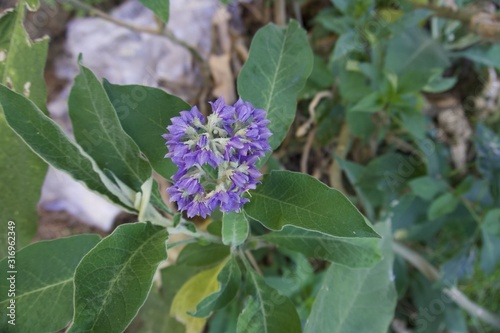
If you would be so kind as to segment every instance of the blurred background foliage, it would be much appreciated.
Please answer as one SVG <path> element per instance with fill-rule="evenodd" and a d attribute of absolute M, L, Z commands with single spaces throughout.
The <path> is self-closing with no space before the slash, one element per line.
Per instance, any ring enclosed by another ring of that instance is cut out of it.
<path fill-rule="evenodd" d="M 399 320 L 421 332 L 494 332 L 473 318 L 466 316 L 454 306 L 448 306 L 423 327 L 419 320 L 442 286 L 458 286 L 472 299 L 498 314 L 500 301 L 500 232 L 500 182 L 499 91 L 498 70 L 500 66 L 499 26 L 497 13 L 500 5 L 493 1 L 352 1 L 332 0 L 331 3 L 306 2 L 311 9 L 308 26 L 316 56 L 314 70 L 302 95 L 301 105 L 303 123 L 307 123 L 307 131 L 298 121 L 298 129 L 289 144 L 297 149 L 297 158 L 303 158 L 305 148 L 309 158 L 302 160 L 301 171 L 308 172 L 350 195 L 371 221 L 391 220 L 395 239 L 408 244 L 440 270 L 440 279 L 433 284 L 399 258 L 395 260 L 396 283 L 400 300 L 392 327 L 395 331 Z M 285 164 L 294 162 L 289 147 L 282 148 Z M 485 20 L 483 30 L 479 29 L 478 20 Z"/>

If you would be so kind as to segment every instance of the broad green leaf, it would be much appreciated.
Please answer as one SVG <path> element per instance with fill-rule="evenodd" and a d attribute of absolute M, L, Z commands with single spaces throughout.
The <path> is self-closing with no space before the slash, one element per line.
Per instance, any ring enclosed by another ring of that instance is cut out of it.
<path fill-rule="evenodd" d="M 265 281 L 268 285 L 276 290 L 283 295 L 292 299 L 305 293 L 308 293 L 310 287 L 316 288 L 316 284 L 320 281 L 319 276 L 315 276 L 314 268 L 309 260 L 301 253 L 295 251 L 291 251 L 281 248 L 278 255 L 276 256 L 277 262 L 274 264 L 280 275 L 276 275 L 274 274 L 265 276 Z M 309 310 L 312 303 L 306 301 Z M 303 303 L 298 306 L 298 310 L 306 304 Z M 288 262 L 290 259 L 294 264 Z M 303 312 L 302 317 L 305 315 Z"/>
<path fill-rule="evenodd" d="M 483 124 L 478 123 L 476 130 L 475 147 L 477 151 L 477 158 L 476 163 L 477 167 L 483 176 L 492 180 L 496 174 L 493 172 L 500 169 L 500 136 Z"/>
<path fill-rule="evenodd" d="M 165 228 L 147 223 L 122 224 L 109 236 L 104 239 L 82 259 L 76 270 L 74 279 L 75 289 L 74 297 L 75 307 L 75 313 L 72 324 L 67 333 L 84 332 L 122 332 L 136 315 L 139 309 L 144 303 L 151 288 L 153 277 L 160 262 L 166 259 L 167 255 L 165 243 L 168 236 Z"/>
<path fill-rule="evenodd" d="M 380 260 L 381 256 L 377 240 L 366 238 L 342 238 L 329 236 L 322 233 L 310 231 L 290 226 L 285 226 L 281 231 L 269 233 L 259 237 L 263 239 L 286 249 L 300 252 L 308 257 L 325 259 L 336 263 L 353 267 L 369 267 Z"/>
<path fill-rule="evenodd" d="M 468 333 L 469 329 L 464 315 L 464 311 L 454 303 L 450 303 L 452 304 L 447 304 L 445 312 L 445 320 L 446 326 L 449 332 L 458 333 Z"/>
<path fill-rule="evenodd" d="M 203 268 L 191 266 L 187 266 L 181 265 L 176 264 L 176 265 L 169 266 L 161 269 L 162 292 L 169 309 L 177 293 L 182 287 L 186 282 L 199 273 L 203 271 Z"/>
<path fill-rule="evenodd" d="M 479 63 L 489 67 L 500 68 L 500 45 L 496 44 L 487 45 L 481 44 L 475 47 L 469 48 L 463 51 L 451 53 L 452 56 L 459 56 L 467 58 L 477 63 Z"/>
<path fill-rule="evenodd" d="M 373 0 L 358 0 L 354 1 L 344 0 L 330 0 L 341 12 L 347 16 L 351 16 L 357 18 L 373 10 L 374 2 Z"/>
<path fill-rule="evenodd" d="M 483 245 L 481 253 L 481 269 L 489 274 L 493 271 L 500 261 L 500 209 L 497 208 L 489 211 L 485 217 L 481 225 L 481 229 L 483 242 Z"/>
<path fill-rule="evenodd" d="M 462 249 L 454 256 L 450 259 L 445 261 L 441 266 L 441 274 L 440 281 L 445 285 L 455 285 L 458 281 L 470 279 L 474 273 L 474 267 L 476 260 L 476 249 L 470 250 Z"/>
<path fill-rule="evenodd" d="M 0 61 L 0 83 L 5 85 L 17 92 L 22 94 L 30 99 L 46 113 L 46 104 L 47 92 L 44 77 L 44 70 L 48 47 L 48 37 L 35 42 L 31 41 L 23 25 L 24 13 L 24 6 L 18 6 L 13 10 L 7 10 L 0 18 Z"/>
<path fill-rule="evenodd" d="M 417 107 L 410 110 L 397 110 L 399 106 L 391 105 L 391 108 L 396 111 L 397 115 L 399 115 L 401 127 L 406 129 L 413 138 L 415 140 L 425 140 L 427 131 L 427 120 L 426 116 L 422 114 L 421 109 Z"/>
<path fill-rule="evenodd" d="M 222 260 L 228 256 L 230 252 L 230 248 L 224 245 L 212 243 L 204 245 L 196 243 L 188 244 L 181 252 L 178 257 L 176 262 L 178 265 L 195 266 L 206 266 L 214 264 Z"/>
<path fill-rule="evenodd" d="M 205 298 L 219 290 L 219 282 L 217 278 L 221 270 L 225 267 L 226 261 L 225 261 L 220 264 L 208 270 L 200 272 L 200 273 L 194 276 L 185 283 L 177 293 L 172 303 L 171 310 L 171 314 L 175 316 L 178 320 L 186 325 L 186 333 L 201 333 L 206 322 L 206 318 L 200 318 L 192 316 L 188 313 L 195 310 L 197 305 Z"/>
<path fill-rule="evenodd" d="M 500 136 L 482 124 L 477 124 L 476 131 L 475 146 L 477 154 L 476 165 L 482 175 L 489 183 L 489 189 L 495 203 L 500 201 Z"/>
<path fill-rule="evenodd" d="M 439 76 L 435 76 L 431 78 L 427 85 L 422 88 L 423 91 L 429 93 L 439 93 L 444 92 L 451 89 L 457 83 L 458 79 L 457 77 L 449 77 L 445 78 L 441 77 L 441 73 L 438 72 Z"/>
<path fill-rule="evenodd" d="M 364 79 L 362 84 L 366 84 L 366 79 L 362 74 L 357 77 L 353 77 L 356 73 L 360 74 L 360 73 L 348 69 L 347 65 L 351 54 L 358 50 L 363 50 L 363 42 L 360 37 L 353 29 L 341 35 L 335 44 L 334 50 L 331 54 L 329 61 L 331 66 L 335 69 L 339 66 L 347 76 L 351 76 L 351 78 L 348 77 L 347 79 L 352 82 L 359 81 L 360 77 Z M 339 82 L 341 91 L 346 91 L 342 87 L 347 87 L 341 82 Z M 350 96 L 349 92 L 346 94 L 342 93 L 343 98 L 351 99 L 345 96 Z M 351 93 L 357 95 L 363 92 L 361 91 L 357 92 L 353 92 Z M 346 85 L 351 87 L 351 84 Z"/>
<path fill-rule="evenodd" d="M 291 20 L 287 27 L 280 27 L 273 24 L 269 24 L 257 32 L 253 38 L 249 53 L 249 57 L 238 77 L 238 92 L 242 99 L 251 102 L 255 107 L 263 109 L 267 112 L 267 117 L 270 121 L 269 128 L 273 134 L 269 139 L 270 144 L 273 149 L 277 148 L 285 137 L 295 117 L 296 109 L 296 101 L 298 94 L 304 85 L 313 68 L 313 55 L 307 39 L 306 31 L 295 21 Z"/>
<path fill-rule="evenodd" d="M 163 22 L 164 23 L 168 22 L 169 18 L 169 9 L 170 3 L 169 5 L 170 0 L 140 0 L 141 3 L 145 6 L 153 11 Z"/>
<path fill-rule="evenodd" d="M 177 170 L 177 167 L 171 160 L 164 157 L 167 152 L 165 145 L 165 140 L 162 136 L 166 131 L 166 127 L 171 124 L 171 118 L 179 115 L 180 111 L 190 109 L 189 105 L 181 99 L 167 93 L 161 89 L 136 85 L 114 85 L 104 80 L 104 87 L 116 111 L 122 126 L 125 131 L 136 143 L 145 155 L 155 171 L 168 180 Z"/>
<path fill-rule="evenodd" d="M 173 265 L 161 269 L 161 288 L 153 287 L 144 306 L 140 310 L 138 315 L 127 331 L 145 333 L 162 333 L 166 332 L 171 333 L 185 333 L 184 325 L 177 321 L 174 317 L 169 314 L 172 302 L 177 291 L 181 288 L 183 284 L 193 276 L 201 271 L 199 267 Z M 135 329 L 138 325 L 141 329 Z"/>
<path fill-rule="evenodd" d="M 249 224 L 243 212 L 236 213 L 232 212 L 230 213 L 225 213 L 223 217 L 222 224 L 222 240 L 225 245 L 236 246 L 241 245 L 247 238 L 249 234 Z"/>
<path fill-rule="evenodd" d="M 215 312 L 213 316 L 211 316 L 207 333 L 219 333 L 223 332 L 228 333 L 235 333 L 237 328 L 237 322 L 240 312 L 240 304 L 237 302 L 233 302 L 227 306 Z"/>
<path fill-rule="evenodd" d="M 219 284 L 218 290 L 207 296 L 196 306 L 196 310 L 189 314 L 198 317 L 207 317 L 212 311 L 220 309 L 230 303 L 235 297 L 238 292 L 241 281 L 241 272 L 235 259 L 231 258 L 217 276 L 217 280 Z"/>
<path fill-rule="evenodd" d="M 347 0 L 331 0 L 332 4 L 334 4 L 336 8 L 338 8 L 342 13 L 346 14 L 348 10 L 349 6 L 349 1 Z"/>
<path fill-rule="evenodd" d="M 39 0 L 24 0 L 28 9 L 31 11 L 36 11 L 39 7 L 40 5 Z M 19 1 L 22 2 L 22 1 L 23 0 Z"/>
<path fill-rule="evenodd" d="M 379 92 L 375 92 L 367 95 L 363 98 L 351 108 L 347 112 L 357 112 L 374 113 L 380 111 L 384 108 L 385 104 L 383 100 L 383 96 Z"/>
<path fill-rule="evenodd" d="M 9 262 L 6 258 L 0 262 L 0 274 L 2 282 L 0 286 L 0 327 L 4 328 L 3 332 L 51 332 L 58 331 L 67 326 L 73 315 L 73 274 L 82 257 L 96 245 L 100 239 L 98 235 L 78 235 L 49 241 L 41 241 L 28 246 L 16 253 L 16 259 L 15 268 L 9 268 Z M 17 271 L 15 275 L 15 297 L 7 298 L 9 284 L 5 282 L 11 270 Z M 8 325 L 7 308 L 10 304 L 10 299 L 15 299 L 16 317 L 15 326 Z"/>
<path fill-rule="evenodd" d="M 352 17 L 344 16 L 338 16 L 332 11 L 323 10 L 318 13 L 314 19 L 315 23 L 321 26 L 328 31 L 333 32 L 339 35 L 343 35 L 353 30 L 355 23 L 354 19 Z"/>
<path fill-rule="evenodd" d="M 80 74 L 75 78 L 75 82 L 70 94 L 68 103 L 70 116 L 76 141 L 96 162 L 101 169 L 110 171 L 127 185 L 139 193 L 141 185 L 151 176 L 151 169 L 147 162 L 140 157 L 140 151 L 138 147 L 128 134 L 123 130 L 116 112 L 101 84 L 92 72 L 80 64 Z"/>
<path fill-rule="evenodd" d="M 340 192 L 327 186 L 311 176 L 305 174 L 287 171 L 275 171 L 264 177 L 261 185 L 251 192 L 252 200 L 244 206 L 246 212 L 248 216 L 258 221 L 271 230 L 281 230 L 286 225 L 290 225 L 304 229 L 323 233 L 327 235 L 342 237 L 374 237 L 378 236 L 366 222 L 363 217 L 347 198 Z"/>
<path fill-rule="evenodd" d="M 337 161 L 349 180 L 349 181 L 353 186 L 358 198 L 362 205 L 368 218 L 375 218 L 375 210 L 374 206 L 376 201 L 376 196 L 380 192 L 374 192 L 372 188 L 367 188 L 361 184 L 359 180 L 363 178 L 363 176 L 367 174 L 368 167 L 363 165 L 337 158 Z"/>
<path fill-rule="evenodd" d="M 151 333 L 166 333 L 164 332 L 173 333 L 184 333 L 185 329 L 183 325 L 176 320 L 172 316 L 168 315 L 170 308 L 170 303 L 165 299 L 161 288 L 159 288 L 154 284 L 149 294 L 147 300 L 141 308 L 137 316 L 132 323 L 127 329 L 126 332 Z"/>
<path fill-rule="evenodd" d="M 314 58 L 312 71 L 298 97 L 299 100 L 312 99 L 317 92 L 322 90 L 329 89 L 334 83 L 334 78 L 325 61 L 321 56 L 315 55 Z"/>
<path fill-rule="evenodd" d="M 415 195 L 420 197 L 425 200 L 429 201 L 433 199 L 436 195 L 446 190 L 447 190 L 447 184 L 442 180 L 438 179 L 428 176 L 424 176 L 422 177 L 416 178 L 410 181 L 409 185 Z"/>
<path fill-rule="evenodd" d="M 375 124 L 373 120 L 373 115 L 369 113 L 365 112 L 348 112 L 346 116 L 347 123 L 351 131 L 354 136 L 362 138 L 366 140 L 368 138 L 374 134 L 375 128 Z"/>
<path fill-rule="evenodd" d="M 4 117 L 1 104 L 0 106 L 0 183 L 4 189 L 0 193 L 0 225 L 0 258 L 4 257 L 6 252 L 6 222 L 13 219 L 17 224 L 17 246 L 21 247 L 28 244 L 36 233 L 38 222 L 38 216 L 36 207 L 40 196 L 40 191 L 48 166 L 35 154 L 26 145 L 8 126 Z M 29 97 L 41 108 L 45 111 L 46 89 L 43 75 L 48 46 L 48 39 L 43 39 L 33 43 L 23 27 L 24 7 L 21 2 L 16 10 L 6 10 L 0 17 L 0 84 L 9 85 L 12 89 Z"/>
<path fill-rule="evenodd" d="M 446 311 L 447 305 L 453 302 L 446 294 L 444 294 L 441 288 L 436 288 L 435 284 L 431 284 L 428 279 L 423 276 L 420 272 L 415 272 L 412 278 L 409 293 L 418 311 L 415 317 L 415 324 L 416 332 L 434 333 L 438 333 L 442 331 L 442 327 L 445 321 Z M 432 317 L 430 317 L 430 309 L 433 309 Z M 435 310 L 439 308 L 439 312 Z M 429 320 L 431 318 L 434 320 Z"/>
<path fill-rule="evenodd" d="M 248 272 L 248 282 L 251 293 L 241 314 L 238 319 L 237 326 L 237 333 L 301 333 L 301 325 L 299 317 L 293 304 L 288 298 L 266 284 L 263 279 L 254 272 Z"/>
<path fill-rule="evenodd" d="M 443 69 L 449 66 L 450 62 L 445 51 L 437 41 L 432 38 L 422 29 L 418 27 L 409 29 L 405 29 L 389 41 L 385 61 L 385 70 L 394 73 L 398 75 L 398 84 L 400 91 L 415 91 L 420 89 L 426 85 L 429 80 L 438 69 Z"/>
<path fill-rule="evenodd" d="M 17 226 L 17 246 L 20 248 L 30 243 L 36 233 L 38 225 L 38 219 L 37 206 L 40 196 L 40 192 L 47 169 L 46 163 L 30 150 L 28 146 L 9 128 L 4 116 L 1 112 L 2 108 L 0 104 L 0 184 L 2 184 L 2 191 L 0 191 L 0 258 L 2 258 L 6 255 L 7 243 L 7 221 L 15 221 Z M 19 110 L 15 110 L 19 118 Z"/>
<path fill-rule="evenodd" d="M 44 160 L 55 168 L 67 173 L 77 180 L 82 182 L 90 189 L 105 196 L 114 202 L 123 206 L 121 202 L 104 184 L 108 181 L 106 177 L 98 168 L 95 163 L 80 147 L 70 140 L 58 125 L 41 111 L 35 104 L 19 94 L 13 92 L 4 86 L 0 85 L 0 104 L 2 105 L 6 119 L 10 127 L 23 139 L 26 144 Z"/>
<path fill-rule="evenodd" d="M 445 215 L 453 212 L 457 207 L 459 203 L 458 199 L 452 194 L 452 193 L 448 192 L 443 194 L 433 201 L 429 208 L 427 216 L 429 220 L 434 220 Z"/>
<path fill-rule="evenodd" d="M 394 258 L 390 229 L 387 224 L 378 224 L 375 229 L 384 237 L 378 242 L 385 259 L 370 268 L 351 268 L 340 265 L 332 264 L 325 273 L 324 278 L 308 319 L 305 326 L 305 333 L 327 332 L 332 333 L 368 332 L 373 333 L 386 333 L 393 318 L 396 304 L 397 294 L 395 290 L 392 266 Z"/>

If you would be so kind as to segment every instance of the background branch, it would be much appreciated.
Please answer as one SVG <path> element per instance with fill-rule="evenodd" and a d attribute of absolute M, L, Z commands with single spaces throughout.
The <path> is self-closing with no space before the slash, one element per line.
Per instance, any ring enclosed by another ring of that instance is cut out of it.
<path fill-rule="evenodd" d="M 485 39 L 491 39 L 500 40 L 500 16 L 496 14 L 483 11 L 479 8 L 466 7 L 464 8 L 456 9 L 449 7 L 439 6 L 428 4 L 413 4 L 413 7 L 419 9 L 426 9 L 432 11 L 434 15 L 440 17 L 448 19 L 461 21 L 468 26 L 470 30 Z"/>
<path fill-rule="evenodd" d="M 86 11 L 90 14 L 122 27 L 141 33 L 146 33 L 167 38 L 174 43 L 186 49 L 201 66 L 203 76 L 208 79 L 209 75 L 209 71 L 208 64 L 198 51 L 197 49 L 185 42 L 177 38 L 173 33 L 162 26 L 160 26 L 156 29 L 152 28 L 139 26 L 117 19 L 110 15 L 102 11 L 84 3 L 78 0 L 66 0 L 67 3 L 79 9 Z"/>
<path fill-rule="evenodd" d="M 456 287 L 452 285 L 452 287 L 443 289 L 443 292 L 465 311 L 471 315 L 476 317 L 496 328 L 500 330 L 500 316 L 494 314 L 472 301 Z M 426 260 L 416 252 L 397 242 L 393 242 L 393 248 L 394 252 L 402 257 L 421 272 L 428 280 L 435 282 L 440 279 L 439 271 Z"/>

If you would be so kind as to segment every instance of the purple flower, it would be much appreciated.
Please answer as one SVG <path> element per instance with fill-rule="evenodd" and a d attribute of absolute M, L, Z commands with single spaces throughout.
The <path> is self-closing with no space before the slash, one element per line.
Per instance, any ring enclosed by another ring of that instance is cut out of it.
<path fill-rule="evenodd" d="M 224 212 L 237 211 L 249 200 L 243 197 L 244 192 L 255 188 L 261 175 L 256 166 L 257 160 L 271 150 L 268 139 L 272 134 L 267 127 L 268 121 L 264 110 L 254 108 L 251 103 L 238 100 L 233 106 L 225 104 L 225 100 L 221 97 L 212 103 L 212 113 L 206 119 L 195 106 L 189 111 L 180 111 L 180 116 L 172 118 L 172 125 L 167 127 L 168 133 L 163 135 L 169 152 L 164 156 L 171 159 L 179 168 L 177 172 L 172 178 L 174 184 L 168 190 L 171 202 L 176 202 L 180 211 L 187 211 L 188 218 L 198 215 L 205 217 L 218 207 Z"/>

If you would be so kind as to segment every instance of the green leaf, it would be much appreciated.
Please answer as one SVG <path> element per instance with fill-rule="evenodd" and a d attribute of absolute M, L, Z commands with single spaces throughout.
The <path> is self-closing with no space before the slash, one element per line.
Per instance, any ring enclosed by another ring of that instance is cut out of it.
<path fill-rule="evenodd" d="M 75 272 L 75 292 L 74 296 L 75 306 L 75 315 L 68 333 L 81 332 L 122 332 L 136 315 L 139 309 L 144 303 L 151 288 L 153 276 L 160 262 L 166 259 L 167 255 L 165 245 L 168 235 L 165 228 L 147 223 L 122 224 L 109 236 L 104 239 L 82 259 Z"/>
<path fill-rule="evenodd" d="M 206 266 L 214 264 L 222 260 L 228 256 L 230 251 L 229 247 L 219 244 L 212 243 L 204 245 L 196 243 L 186 245 L 179 255 L 176 262 L 178 265 L 195 266 Z"/>
<path fill-rule="evenodd" d="M 140 157 L 140 149 L 122 128 L 116 112 L 101 84 L 92 72 L 80 64 L 80 74 L 75 78 L 75 82 L 70 94 L 68 103 L 69 107 L 69 114 L 72 122 L 75 139 L 82 147 L 96 162 L 99 167 L 104 170 L 109 170 L 127 185 L 139 193 L 141 185 L 151 176 L 151 169 L 147 162 Z"/>
<path fill-rule="evenodd" d="M 44 70 L 48 47 L 48 37 L 34 42 L 29 37 L 23 26 L 24 12 L 24 6 L 19 6 L 14 10 L 6 10 L 0 18 L 0 30 L 2 33 L 0 37 L 0 83 L 8 86 L 17 92 L 21 93 L 30 99 L 40 108 L 46 112 L 46 105 L 47 92 L 44 77 Z"/>
<path fill-rule="evenodd" d="M 394 316 L 397 296 L 394 286 L 392 268 L 394 257 L 392 250 L 390 227 L 386 224 L 377 224 L 376 229 L 383 237 L 379 244 L 384 257 L 382 261 L 370 268 L 353 268 L 332 264 L 325 273 L 324 278 L 308 319 L 305 326 L 305 333 L 327 332 L 332 333 L 346 333 L 359 332 L 386 333 Z"/>
<path fill-rule="evenodd" d="M 334 78 L 324 59 L 316 54 L 313 61 L 313 68 L 310 75 L 307 80 L 305 85 L 301 91 L 299 95 L 299 100 L 308 99 L 312 99 L 317 92 L 321 90 L 329 89 L 334 83 Z"/>
<path fill-rule="evenodd" d="M 411 287 L 408 293 L 412 300 L 418 310 L 414 320 L 416 332 L 437 333 L 442 332 L 447 322 L 446 318 L 448 314 L 448 309 L 455 307 L 452 300 L 444 293 L 442 289 L 433 284 L 419 272 L 414 272 L 411 281 Z M 449 326 L 446 332 L 467 333 L 470 331 L 451 330 Z M 430 317 L 430 311 L 432 308 L 432 317 Z M 460 324 L 457 320 L 454 324 Z"/>
<path fill-rule="evenodd" d="M 334 4 L 336 8 L 338 8 L 342 13 L 346 14 L 349 8 L 349 1 L 347 0 L 331 0 L 332 4 Z"/>
<path fill-rule="evenodd" d="M 405 29 L 389 41 L 385 61 L 385 70 L 397 74 L 399 78 L 398 83 L 400 91 L 417 91 L 426 85 L 437 69 L 443 69 L 449 66 L 450 62 L 445 51 L 439 43 L 428 35 L 424 30 L 418 27 L 409 29 Z"/>
<path fill-rule="evenodd" d="M 0 104 L 2 105 L 6 119 L 11 128 L 21 137 L 28 146 L 48 163 L 57 169 L 66 172 L 75 179 L 82 182 L 90 189 L 105 196 L 114 202 L 123 205 L 119 199 L 105 185 L 109 181 L 104 174 L 100 171 L 95 163 L 80 147 L 70 140 L 58 125 L 30 101 L 23 96 L 12 91 L 4 86 L 0 85 Z"/>
<path fill-rule="evenodd" d="M 192 316 L 187 313 L 194 311 L 199 303 L 208 296 L 216 292 L 219 288 L 219 283 L 217 279 L 220 272 L 225 266 L 226 262 L 222 262 L 222 263 L 209 270 L 203 271 L 189 279 L 181 288 L 177 293 L 172 303 L 171 310 L 171 314 L 175 316 L 177 320 L 185 324 L 186 326 L 187 333 L 200 333 L 205 325 L 206 321 L 206 318 L 200 318 Z"/>
<path fill-rule="evenodd" d="M 225 307 L 215 312 L 213 316 L 211 316 L 207 333 L 219 333 L 223 332 L 228 333 L 235 333 L 237 326 L 237 322 L 240 312 L 240 303 L 234 302 Z"/>
<path fill-rule="evenodd" d="M 114 85 L 105 80 L 104 87 L 116 111 L 122 126 L 125 131 L 136 143 L 145 155 L 155 171 L 168 180 L 177 170 L 177 167 L 171 160 L 164 157 L 167 152 L 165 145 L 165 140 L 162 136 L 166 131 L 166 127 L 171 124 L 171 118 L 179 115 L 180 111 L 185 110 L 190 110 L 190 106 L 180 98 L 168 94 L 161 89 L 136 85 Z"/>
<path fill-rule="evenodd" d="M 263 279 L 254 272 L 250 270 L 248 277 L 249 288 L 251 288 L 251 296 L 247 301 L 244 309 L 238 319 L 237 326 L 237 333 L 297 333 L 301 332 L 301 325 L 299 317 L 294 306 L 290 300 L 266 284 Z"/>
<path fill-rule="evenodd" d="M 355 22 L 352 17 L 344 16 L 336 16 L 334 12 L 326 10 L 322 10 L 314 19 L 314 22 L 322 27 L 328 31 L 333 32 L 339 35 L 344 35 L 350 31 L 354 28 Z"/>
<path fill-rule="evenodd" d="M 243 212 L 238 213 L 232 212 L 230 213 L 224 213 L 222 223 L 222 238 L 223 244 L 227 245 L 236 246 L 240 245 L 245 242 L 249 234 L 249 226 L 248 221 L 245 216 Z"/>
<path fill-rule="evenodd" d="M 194 312 L 188 313 L 191 315 L 197 317 L 207 317 L 212 311 L 220 309 L 230 303 L 235 297 L 238 292 L 241 282 L 241 272 L 235 259 L 231 258 L 219 273 L 217 279 L 219 286 L 218 290 L 209 295 L 199 302 Z"/>
<path fill-rule="evenodd" d="M 481 260 L 480 264 L 482 270 L 489 274 L 491 274 L 500 261 L 500 209 L 497 208 L 489 211 L 485 217 L 481 225 L 481 229 L 483 242 L 483 245 L 481 253 Z"/>
<path fill-rule="evenodd" d="M 51 332 L 58 331 L 66 327 L 73 315 L 73 274 L 82 257 L 96 245 L 100 239 L 98 235 L 79 235 L 50 241 L 41 241 L 28 246 L 16 253 L 16 265 L 14 269 L 9 268 L 7 258 L 0 262 L 0 274 L 2 282 L 0 286 L 0 327 L 9 329 L 1 332 Z M 15 294 L 13 298 L 8 297 L 8 288 L 9 284 L 5 282 L 10 270 L 15 270 Z M 8 325 L 7 307 L 10 303 L 10 299 L 15 299 L 15 326 Z"/>
<path fill-rule="evenodd" d="M 47 169 L 46 163 L 30 150 L 28 146 L 9 128 L 4 116 L 1 112 L 2 108 L 0 104 L 0 184 L 2 184 L 2 191 L 0 191 L 0 258 L 2 258 L 6 255 L 7 243 L 7 221 L 16 221 L 17 229 L 16 238 L 18 249 L 30 243 L 37 231 L 38 221 L 37 204 L 40 198 L 40 192 Z M 15 110 L 18 118 L 21 110 Z"/>
<path fill-rule="evenodd" d="M 24 0 L 28 9 L 31 11 L 36 11 L 39 7 L 40 5 L 39 0 Z"/>
<path fill-rule="evenodd" d="M 296 297 L 301 295 L 308 294 L 311 287 L 314 288 L 313 294 L 315 293 L 317 282 L 320 282 L 319 276 L 315 276 L 314 268 L 312 266 L 309 260 L 301 253 L 294 251 L 289 251 L 283 248 L 272 258 L 275 258 L 276 262 L 271 264 L 273 265 L 279 275 L 269 275 L 265 276 L 265 282 L 271 287 L 277 290 L 279 293 L 292 299 L 297 299 Z M 307 305 L 303 303 L 298 306 L 298 311 L 305 310 L 305 306 L 308 308 L 307 313 L 309 313 L 311 302 L 314 296 L 314 295 L 311 295 L 311 299 L 305 302 Z M 306 319 L 302 317 L 306 314 L 302 311 L 301 315 L 301 319 Z M 293 263 L 289 263 L 290 259 Z"/>
<path fill-rule="evenodd" d="M 374 2 L 373 0 L 358 0 L 354 1 L 344 0 L 330 0 L 343 14 L 357 18 L 373 10 Z"/>
<path fill-rule="evenodd" d="M 496 44 L 486 45 L 481 44 L 481 45 L 467 49 L 463 51 L 457 52 L 452 53 L 452 56 L 459 56 L 467 58 L 477 63 L 479 63 L 489 67 L 500 68 L 500 45 Z"/>
<path fill-rule="evenodd" d="M 381 256 L 378 246 L 378 242 L 376 239 L 358 238 L 344 238 L 332 237 L 321 233 L 306 230 L 289 226 L 285 226 L 282 231 L 269 233 L 259 237 L 283 248 L 300 252 L 308 257 L 325 259 L 336 263 L 353 267 L 369 267 L 380 260 Z"/>
<path fill-rule="evenodd" d="M 440 196 L 433 202 L 429 208 L 427 216 L 429 220 L 434 220 L 438 218 L 453 212 L 457 207 L 459 203 L 458 199 L 451 193 L 449 192 Z"/>
<path fill-rule="evenodd" d="M 0 223 L 0 258 L 4 257 L 7 249 L 6 224 L 7 220 L 14 220 L 17 224 L 17 246 L 21 247 L 28 244 L 37 232 L 38 216 L 36 207 L 40 196 L 40 191 L 48 166 L 35 154 L 26 145 L 8 126 L 4 117 L 1 104 L 0 107 L 0 183 L 3 189 L 0 193 L 0 220 L 5 222 Z M 15 90 L 28 96 L 41 108 L 45 111 L 46 89 L 43 75 L 49 40 L 45 38 L 36 42 L 32 42 L 23 26 L 24 8 L 22 2 L 16 10 L 8 10 L 0 14 L 0 84 L 7 84 Z"/>
<path fill-rule="evenodd" d="M 328 235 L 342 237 L 374 237 L 378 236 L 369 225 L 367 225 L 362 215 L 342 193 L 325 185 L 313 177 L 305 174 L 287 171 L 275 171 L 264 177 L 261 185 L 251 192 L 252 200 L 244 206 L 248 216 L 258 221 L 271 230 L 280 230 L 286 225 L 290 225 L 304 229 L 323 233 Z"/>
<path fill-rule="evenodd" d="M 169 18 L 169 9 L 170 3 L 169 5 L 170 0 L 140 0 L 141 3 L 145 6 L 153 11 L 163 22 L 164 23 L 168 22 Z"/>
<path fill-rule="evenodd" d="M 355 31 L 351 29 L 344 34 L 342 34 L 336 42 L 333 52 L 331 54 L 329 61 L 330 64 L 334 69 L 340 66 L 344 73 L 353 76 L 356 72 L 352 70 L 347 66 L 353 52 L 363 50 L 363 42 L 360 37 Z M 366 79 L 362 74 L 357 77 L 350 78 L 351 83 L 355 81 L 352 79 L 358 79 L 359 81 L 359 76 L 363 77 L 364 79 L 362 84 L 366 84 Z M 339 89 L 343 87 L 343 83 L 340 81 Z M 341 94 L 345 99 L 347 94 Z M 348 86 L 352 86 L 349 83 Z M 345 91 L 343 88 L 341 91 Z M 362 92 L 357 92 L 358 94 Z M 356 92 L 352 93 L 356 94 Z"/>
<path fill-rule="evenodd" d="M 185 329 L 183 325 L 176 320 L 172 316 L 168 315 L 170 308 L 170 304 L 168 304 L 160 290 L 154 285 L 145 303 L 132 323 L 127 329 L 126 332 L 151 333 L 162 333 L 166 332 L 171 333 L 185 333 Z"/>
<path fill-rule="evenodd" d="M 200 272 L 200 268 L 194 267 L 176 265 L 172 265 L 161 269 L 161 288 L 153 287 L 144 306 L 140 310 L 139 314 L 127 330 L 131 332 L 150 333 L 166 332 L 171 333 L 185 333 L 184 325 L 177 321 L 174 317 L 169 314 L 172 302 L 175 295 L 185 282 L 196 274 Z M 134 329 L 139 325 L 140 329 Z"/>
<path fill-rule="evenodd" d="M 379 92 L 374 92 L 362 98 L 361 100 L 348 110 L 348 112 L 357 112 L 374 113 L 380 111 L 384 108 L 385 104 L 382 97 Z"/>
<path fill-rule="evenodd" d="M 500 136 L 496 135 L 494 131 L 479 123 L 476 128 L 475 146 L 477 155 L 476 158 L 476 165 L 481 174 L 489 183 L 489 189 L 494 202 L 496 203 L 500 203 Z"/>
<path fill-rule="evenodd" d="M 435 76 L 431 77 L 430 81 L 427 84 L 427 85 L 422 88 L 423 91 L 429 93 L 439 93 L 444 92 L 451 89 L 456 84 L 458 79 L 457 77 L 453 77 L 443 78 L 441 75 L 441 71 L 438 71 Z"/>
<path fill-rule="evenodd" d="M 428 176 L 424 176 L 422 177 L 416 178 L 410 181 L 409 185 L 415 195 L 420 197 L 425 200 L 429 201 L 433 199 L 436 195 L 443 192 L 447 190 L 447 184 L 442 180 L 438 179 Z"/>
<path fill-rule="evenodd" d="M 267 113 L 267 117 L 270 121 L 269 128 L 273 134 L 269 139 L 270 146 L 275 150 L 284 139 L 295 117 L 296 109 L 296 101 L 298 94 L 304 85 L 313 68 L 313 55 L 307 39 L 306 31 L 295 21 L 291 20 L 287 27 L 280 27 L 273 24 L 269 24 L 257 32 L 252 41 L 249 53 L 249 57 L 238 77 L 238 92 L 242 99 L 250 102 L 257 108 L 264 109 Z"/>

